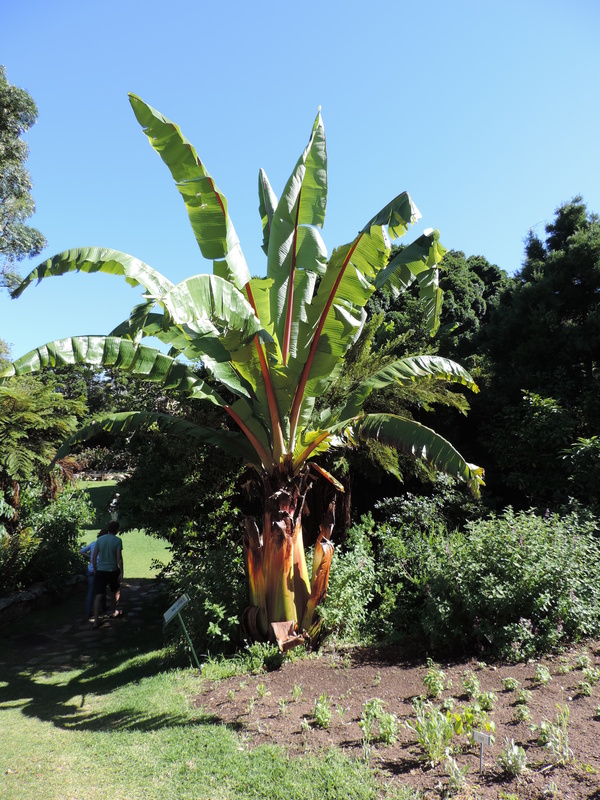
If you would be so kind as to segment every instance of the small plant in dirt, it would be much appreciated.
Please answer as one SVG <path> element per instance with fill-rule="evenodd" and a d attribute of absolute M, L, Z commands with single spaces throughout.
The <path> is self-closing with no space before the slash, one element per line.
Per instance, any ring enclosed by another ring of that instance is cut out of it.
<path fill-rule="evenodd" d="M 491 735 L 494 741 L 495 723 L 489 717 L 486 711 L 482 710 L 479 704 L 475 703 L 459 709 L 451 713 L 447 712 L 447 718 L 451 721 L 455 735 L 466 735 L 470 745 L 474 745 L 473 731 L 476 729 Z"/>
<path fill-rule="evenodd" d="M 315 700 L 315 707 L 313 716 L 317 726 L 324 729 L 328 729 L 331 723 L 332 714 L 328 698 L 324 692 L 319 698 Z"/>
<path fill-rule="evenodd" d="M 546 797 L 554 798 L 559 796 L 558 792 L 559 792 L 558 786 L 556 784 L 552 779 L 549 783 L 545 788 L 543 792 L 543 796 Z"/>
<path fill-rule="evenodd" d="M 502 679 L 502 683 L 503 687 L 506 691 L 516 691 L 520 686 L 520 682 L 516 678 L 508 676 Z"/>
<path fill-rule="evenodd" d="M 495 703 L 497 699 L 497 695 L 493 692 L 484 691 L 479 693 L 476 701 L 482 710 L 488 712 L 492 710 Z"/>
<path fill-rule="evenodd" d="M 441 706 L 444 711 L 451 711 L 454 709 L 456 702 L 454 698 L 450 697 L 443 699 Z"/>
<path fill-rule="evenodd" d="M 397 740 L 397 735 L 398 721 L 396 715 L 384 711 L 384 704 L 382 700 L 378 698 L 373 698 L 363 704 L 361 720 L 359 722 L 359 728 L 361 729 L 363 737 L 363 753 L 368 761 L 367 753 L 370 753 L 371 742 L 376 738 L 388 746 Z"/>
<path fill-rule="evenodd" d="M 415 702 L 416 721 L 409 720 L 405 722 L 406 727 L 413 733 L 424 752 L 424 756 L 431 766 L 434 766 L 442 760 L 447 753 L 454 735 L 453 717 L 448 713 L 443 713 L 439 707 L 434 706 L 429 702 Z"/>
<path fill-rule="evenodd" d="M 552 680 L 551 675 L 549 670 L 546 666 L 542 664 L 538 664 L 533 679 L 535 683 L 542 685 L 547 685 Z"/>
<path fill-rule="evenodd" d="M 445 674 L 438 665 L 429 658 L 427 660 L 427 665 L 428 669 L 423 681 L 428 691 L 429 696 L 435 698 L 440 697 L 444 690 Z"/>
<path fill-rule="evenodd" d="M 520 704 L 516 706 L 513 719 L 516 723 L 527 722 L 531 721 L 531 712 L 529 708 L 526 704 Z"/>
<path fill-rule="evenodd" d="M 513 739 L 509 740 L 505 736 L 505 745 L 498 757 L 498 764 L 505 773 L 512 777 L 520 776 L 525 770 L 527 766 L 527 761 L 526 754 L 523 748 L 515 743 Z"/>
<path fill-rule="evenodd" d="M 557 765 L 563 765 L 568 763 L 573 757 L 573 752 L 569 746 L 568 735 L 569 710 L 567 705 L 563 706 L 557 705 L 556 721 L 553 723 L 545 719 L 541 722 L 537 741 L 538 745 L 543 746 L 551 753 L 553 763 Z"/>
<path fill-rule="evenodd" d="M 379 720 L 379 741 L 388 746 L 397 741 L 398 735 L 398 719 L 395 714 L 388 712 L 383 712 Z"/>
<path fill-rule="evenodd" d="M 578 685 L 578 693 L 583 696 L 591 697 L 593 693 L 593 688 L 591 684 L 585 680 L 581 680 Z"/>
<path fill-rule="evenodd" d="M 593 686 L 600 682 L 600 669 L 596 667 L 590 667 L 583 669 L 583 674 L 584 680 L 591 684 Z"/>
<path fill-rule="evenodd" d="M 459 767 L 454 758 L 448 755 L 445 764 L 445 771 L 448 778 L 448 795 L 454 795 L 461 791 L 465 788 L 466 780 L 466 775 L 469 768 L 468 764 L 461 768 Z"/>
<path fill-rule="evenodd" d="M 257 690 L 257 694 L 259 698 L 263 698 L 268 696 L 271 694 L 269 690 L 268 692 L 266 686 L 264 683 L 259 683 L 256 688 Z"/>
<path fill-rule="evenodd" d="M 575 668 L 583 670 L 590 667 L 591 661 L 589 654 L 584 651 L 579 654 L 576 660 Z"/>
<path fill-rule="evenodd" d="M 475 698 L 480 692 L 480 684 L 478 679 L 471 670 L 467 670 L 463 675 L 462 680 L 462 686 L 467 697 L 471 700 Z"/>
<path fill-rule="evenodd" d="M 595 719 L 596 719 L 600 720 L 600 705 L 596 708 L 595 713 Z"/>
<path fill-rule="evenodd" d="M 341 724 L 343 725 L 345 724 L 344 719 L 345 714 L 349 711 L 349 707 L 347 706 L 343 706 L 338 704 L 336 707 L 337 712 L 340 719 Z"/>
<path fill-rule="evenodd" d="M 299 684 L 295 683 L 293 688 L 291 691 L 292 700 L 293 702 L 297 702 L 300 698 L 302 694 L 302 686 Z"/>
<path fill-rule="evenodd" d="M 527 705 L 532 697 L 532 692 L 527 689 L 521 689 L 518 693 L 515 701 L 517 705 Z"/>
<path fill-rule="evenodd" d="M 278 702 L 279 706 L 279 712 L 282 717 L 286 717 L 287 711 L 288 701 L 284 698 L 279 698 Z"/>

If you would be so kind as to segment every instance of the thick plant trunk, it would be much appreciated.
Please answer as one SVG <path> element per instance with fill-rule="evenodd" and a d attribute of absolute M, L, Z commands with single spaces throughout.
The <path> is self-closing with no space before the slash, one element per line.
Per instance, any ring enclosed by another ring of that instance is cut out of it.
<path fill-rule="evenodd" d="M 307 567 L 303 540 L 302 515 L 311 480 L 307 470 L 297 476 L 292 475 L 291 464 L 284 464 L 272 475 L 263 477 L 263 524 L 260 532 L 253 518 L 247 518 L 244 540 L 245 561 L 249 584 L 249 606 L 245 611 L 243 620 L 246 633 L 254 639 L 277 641 L 281 650 L 285 650 L 313 638 L 318 630 L 317 607 L 326 594 L 333 549 L 330 539 L 334 522 L 334 503 L 331 504 L 321 524 L 310 576 Z"/>

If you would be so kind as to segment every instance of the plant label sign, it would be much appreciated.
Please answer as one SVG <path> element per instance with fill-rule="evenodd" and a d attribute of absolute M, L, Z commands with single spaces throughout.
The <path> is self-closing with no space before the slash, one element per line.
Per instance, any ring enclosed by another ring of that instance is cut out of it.
<path fill-rule="evenodd" d="M 490 747 L 492 738 L 490 734 L 486 734 L 482 732 L 474 730 L 473 733 L 473 738 L 474 742 L 480 744 L 480 774 L 482 774 L 483 768 L 483 750 L 484 746 Z"/>
<path fill-rule="evenodd" d="M 487 734 L 474 730 L 473 735 L 474 742 L 488 747 L 491 746 L 491 735 Z"/>
<path fill-rule="evenodd" d="M 164 614 L 164 624 L 167 625 L 181 610 L 181 609 L 185 607 L 189 601 L 189 597 L 187 594 L 183 594 Z"/>

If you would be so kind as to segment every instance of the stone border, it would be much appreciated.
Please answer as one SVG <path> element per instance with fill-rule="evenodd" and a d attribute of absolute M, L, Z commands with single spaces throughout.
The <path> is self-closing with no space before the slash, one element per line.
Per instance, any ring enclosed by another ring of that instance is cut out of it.
<path fill-rule="evenodd" d="M 19 619 L 34 610 L 48 607 L 57 601 L 87 588 L 87 579 L 85 575 L 80 574 L 69 577 L 65 582 L 64 587 L 61 593 L 48 589 L 45 585 L 40 583 L 34 584 L 26 590 L 17 593 L 8 597 L 0 598 L 0 627 Z"/>

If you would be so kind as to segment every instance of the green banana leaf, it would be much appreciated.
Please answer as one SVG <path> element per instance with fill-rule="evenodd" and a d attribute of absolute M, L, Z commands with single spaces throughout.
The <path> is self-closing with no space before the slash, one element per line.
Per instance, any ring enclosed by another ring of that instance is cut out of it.
<path fill-rule="evenodd" d="M 229 454 L 241 458 L 251 463 L 257 463 L 256 454 L 243 434 L 235 431 L 210 429 L 171 415 L 155 412 L 142 411 L 140 412 L 122 412 L 105 416 L 84 427 L 66 440 L 55 455 L 55 461 L 67 455 L 75 444 L 89 440 L 101 432 L 107 432 L 115 435 L 136 430 L 143 426 L 155 425 L 161 430 L 206 444 L 216 445 Z"/>
<path fill-rule="evenodd" d="M 387 284 L 394 297 L 404 291 L 417 279 L 419 287 L 419 295 L 425 302 L 425 323 L 433 337 L 438 329 L 443 293 L 439 286 L 439 276 L 437 265 L 443 258 L 446 250 L 439 241 L 439 231 L 429 229 L 408 246 L 399 251 L 383 270 L 378 275 L 375 281 L 376 289 Z"/>
<path fill-rule="evenodd" d="M 94 273 L 99 272 L 123 276 L 131 286 L 141 285 L 150 297 L 158 299 L 172 289 L 174 284 L 159 273 L 140 260 L 120 251 L 104 248 L 91 247 L 72 249 L 56 255 L 39 265 L 26 276 L 11 294 L 13 298 L 19 297 L 31 283 L 47 277 L 63 275 L 72 272 Z"/>
<path fill-rule="evenodd" d="M 79 336 L 53 341 L 35 349 L 0 370 L 0 382 L 16 375 L 21 375 L 37 371 L 49 366 L 54 367 L 75 364 L 109 367 L 126 371 L 130 374 L 148 381 L 161 382 L 166 389 L 175 389 L 209 401 L 224 408 L 227 404 L 218 393 L 196 375 L 191 368 L 162 353 L 157 349 L 115 337 L 87 336 Z"/>
<path fill-rule="evenodd" d="M 275 335 L 280 345 L 285 363 L 290 349 L 290 336 L 294 304 L 295 278 L 297 270 L 303 270 L 324 272 L 326 256 L 325 246 L 315 227 L 322 227 L 324 221 L 327 196 L 327 165 L 324 129 L 320 113 L 316 117 L 308 144 L 299 159 L 282 193 L 271 221 L 268 250 L 267 275 L 273 281 L 270 292 L 271 318 L 275 327 Z"/>
<path fill-rule="evenodd" d="M 183 199 L 196 240 L 204 257 L 214 261 L 214 272 L 232 281 L 240 291 L 250 280 L 250 274 L 236 233 L 228 212 L 226 198 L 218 189 L 190 142 L 183 135 L 179 127 L 131 92 L 129 98 L 135 115 L 154 149 L 169 169 L 179 192 Z"/>
<path fill-rule="evenodd" d="M 364 306 L 375 289 L 376 276 L 386 265 L 390 250 L 389 241 L 385 227 L 395 236 L 402 235 L 420 215 L 406 191 L 389 203 L 369 221 L 352 242 L 334 250 L 329 261 L 327 272 L 322 278 L 315 297 L 307 309 L 307 321 L 299 326 L 297 353 L 289 362 L 290 373 L 298 384 L 290 414 L 291 436 L 294 440 L 305 395 L 315 396 L 322 393 L 338 372 L 340 361 L 359 335 L 366 318 Z"/>
<path fill-rule="evenodd" d="M 278 203 L 278 199 L 272 189 L 264 170 L 260 168 L 258 181 L 259 195 L 259 210 L 263 233 L 263 240 L 262 249 L 267 256 L 270 236 L 270 232 L 273 216 Z"/>
<path fill-rule="evenodd" d="M 378 440 L 414 457 L 424 459 L 438 469 L 465 482 L 474 496 L 479 496 L 480 486 L 484 485 L 483 476 L 483 469 L 465 461 L 452 444 L 429 428 L 415 421 L 389 414 L 369 414 L 359 419 L 354 426 L 354 435 L 360 438 L 369 438 Z"/>

